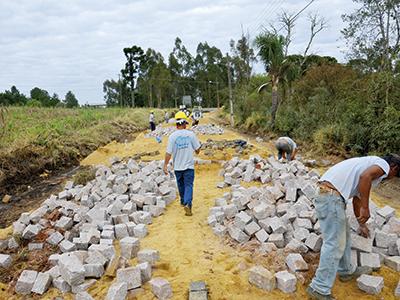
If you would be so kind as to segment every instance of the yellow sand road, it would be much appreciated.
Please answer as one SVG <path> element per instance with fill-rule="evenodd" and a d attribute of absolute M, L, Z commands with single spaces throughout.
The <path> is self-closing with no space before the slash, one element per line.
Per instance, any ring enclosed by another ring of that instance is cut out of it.
<path fill-rule="evenodd" d="M 164 215 L 154 219 L 152 224 L 148 227 L 149 235 L 141 240 L 141 249 L 156 249 L 160 251 L 161 260 L 153 270 L 153 276 L 163 277 L 171 283 L 174 295 L 172 299 L 187 299 L 190 281 L 203 280 L 208 284 L 210 292 L 210 299 L 243 299 L 247 300 L 260 299 L 307 299 L 305 291 L 306 286 L 298 282 L 297 291 L 294 295 L 286 295 L 277 290 L 268 293 L 252 286 L 247 281 L 248 269 L 255 264 L 261 264 L 268 268 L 273 262 L 273 257 L 265 257 L 255 256 L 249 251 L 230 246 L 228 240 L 222 240 L 213 234 L 212 230 L 207 224 L 207 218 L 209 210 L 214 204 L 215 199 L 221 196 L 230 189 L 216 189 L 216 183 L 222 180 L 217 174 L 220 168 L 219 164 L 196 166 L 196 173 L 194 190 L 193 217 L 186 217 L 177 199 L 166 210 Z M 112 143 L 99 149 L 84 160 L 81 164 L 88 165 L 107 164 L 109 159 L 114 156 L 127 157 L 147 152 L 160 151 L 159 155 L 142 157 L 143 160 L 152 160 L 163 159 L 165 152 L 167 137 L 159 145 L 154 138 L 146 138 L 142 132 L 132 143 Z M 393 291 L 399 279 L 399 273 L 384 267 L 377 274 L 385 278 L 385 286 L 380 296 L 369 296 L 358 290 L 355 281 L 347 283 L 336 282 L 333 292 L 336 299 L 394 299 Z M 105 276 L 89 289 L 89 293 L 96 299 L 103 299 L 113 279 Z M 200 141 L 204 142 L 208 139 L 214 140 L 248 138 L 227 129 L 223 135 L 199 136 Z M 271 154 L 273 148 L 271 143 L 264 143 L 260 144 L 250 138 L 251 143 L 255 145 L 250 153 L 257 153 L 264 157 Z M 150 290 L 149 284 L 145 284 L 141 290 L 128 296 L 128 299 L 155 299 Z M 216 151 L 212 157 L 200 154 L 199 158 L 216 160 L 223 159 L 230 159 L 234 151 L 230 149 L 223 151 Z M 51 289 L 43 299 L 53 299 L 56 295 L 60 295 L 56 289 Z M 0 291 L 0 299 L 11 298 L 5 293 Z M 64 295 L 64 299 L 73 299 L 72 294 Z M 212 121 L 208 116 L 202 123 Z"/>

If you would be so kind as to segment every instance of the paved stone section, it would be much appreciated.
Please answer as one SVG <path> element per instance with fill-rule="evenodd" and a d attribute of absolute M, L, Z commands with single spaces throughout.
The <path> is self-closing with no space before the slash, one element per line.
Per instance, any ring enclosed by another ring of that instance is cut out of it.
<path fill-rule="evenodd" d="M 384 281 L 383 277 L 367 275 L 363 274 L 357 280 L 357 284 L 360 289 L 365 292 L 369 294 L 375 295 L 379 294 L 384 286 Z"/>
<path fill-rule="evenodd" d="M 172 289 L 170 283 L 165 279 L 157 277 L 155 277 L 149 281 L 151 288 L 153 294 L 159 299 L 167 299 L 172 298 Z"/>
<path fill-rule="evenodd" d="M 126 282 L 119 282 L 117 281 L 111 285 L 108 291 L 105 299 L 108 300 L 125 300 L 127 295 L 127 286 L 128 286 Z"/>
<path fill-rule="evenodd" d="M 268 270 L 261 266 L 253 266 L 249 271 L 249 277 L 248 279 L 250 283 L 261 289 L 268 291 L 272 291 L 276 286 L 276 280 L 273 274 Z"/>
<path fill-rule="evenodd" d="M 36 278 L 38 274 L 38 272 L 30 270 L 24 270 L 21 274 L 17 281 L 15 286 L 15 290 L 17 294 L 26 295 L 30 294 L 36 280 Z"/>
<path fill-rule="evenodd" d="M 275 274 L 275 276 L 277 283 L 277 288 L 284 292 L 285 293 L 294 293 L 296 290 L 297 279 L 295 275 L 292 274 L 287 271 L 280 271 Z"/>

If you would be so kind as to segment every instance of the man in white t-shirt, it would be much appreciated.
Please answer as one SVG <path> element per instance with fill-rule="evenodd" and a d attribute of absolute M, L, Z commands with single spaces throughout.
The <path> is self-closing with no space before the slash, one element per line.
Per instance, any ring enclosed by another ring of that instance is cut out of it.
<path fill-rule="evenodd" d="M 311 283 L 307 290 L 308 294 L 314 299 L 333 299 L 330 292 L 338 272 L 340 281 L 348 281 L 362 274 L 372 272 L 370 268 L 357 267 L 351 264 L 351 250 L 350 229 L 346 214 L 346 201 L 352 199 L 354 212 L 359 224 L 359 234 L 365 237 L 369 237 L 369 230 L 366 224 L 370 216 L 369 205 L 370 188 L 378 185 L 382 180 L 400 176 L 400 157 L 396 155 L 388 155 L 383 157 L 371 156 L 348 159 L 330 168 L 319 180 L 320 194 L 314 198 L 314 203 L 317 217 L 319 221 L 323 239 L 323 244 L 321 249 L 319 266 Z"/>
<path fill-rule="evenodd" d="M 278 160 L 282 162 L 285 158 L 288 161 L 294 160 L 297 153 L 297 144 L 289 137 L 279 137 L 275 143 L 275 146 L 278 151 Z"/>
<path fill-rule="evenodd" d="M 193 187 L 194 177 L 194 158 L 193 153 L 198 154 L 201 146 L 194 132 L 186 129 L 188 123 L 188 119 L 185 113 L 180 111 L 175 115 L 177 130 L 169 136 L 167 149 L 164 164 L 164 173 L 168 175 L 168 164 L 172 156 L 173 160 L 174 171 L 178 187 L 180 197 L 181 205 L 183 205 L 187 216 L 192 216 L 192 210 Z"/>

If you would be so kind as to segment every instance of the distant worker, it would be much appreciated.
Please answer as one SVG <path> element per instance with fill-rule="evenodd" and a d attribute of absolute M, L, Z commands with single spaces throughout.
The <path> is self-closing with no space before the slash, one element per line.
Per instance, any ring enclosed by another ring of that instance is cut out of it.
<path fill-rule="evenodd" d="M 150 130 L 153 131 L 154 131 L 156 127 L 155 124 L 155 120 L 154 111 L 151 111 L 149 116 Z"/>
<path fill-rule="evenodd" d="M 287 137 L 281 137 L 275 142 L 275 146 L 278 151 L 278 160 L 282 162 L 285 158 L 288 161 L 294 160 L 297 153 L 297 145 L 291 138 Z"/>
<path fill-rule="evenodd" d="M 193 187 L 194 177 L 194 160 L 193 151 L 197 154 L 200 152 L 200 144 L 194 132 L 186 129 L 188 123 L 188 119 L 185 113 L 180 110 L 175 116 L 177 130 L 170 135 L 168 141 L 163 170 L 166 175 L 168 174 L 168 165 L 172 155 L 173 159 L 173 166 L 178 187 L 181 205 L 184 206 L 186 216 L 192 216 L 192 210 Z"/>
<path fill-rule="evenodd" d="M 164 114 L 165 122 L 166 123 L 168 124 L 170 116 L 169 118 L 169 112 L 167 111 L 165 111 L 165 116 Z"/>
<path fill-rule="evenodd" d="M 388 155 L 383 157 L 371 156 L 347 159 L 331 167 L 319 180 L 319 193 L 314 200 L 316 215 L 319 221 L 322 234 L 323 242 L 320 254 L 320 261 L 314 277 L 307 291 L 312 299 L 333 299 L 330 292 L 338 272 L 340 281 L 349 281 L 363 274 L 371 273 L 371 268 L 365 267 L 358 267 L 352 264 L 350 229 L 346 214 L 346 201 L 352 198 L 353 210 L 359 226 L 358 233 L 364 237 L 369 237 L 369 230 L 366 223 L 370 217 L 369 200 L 371 187 L 377 186 L 382 180 L 400 176 L 400 157 L 396 155 Z"/>
<path fill-rule="evenodd" d="M 198 125 L 199 124 L 199 120 L 193 112 L 190 116 L 192 120 L 192 127 L 194 127 Z"/>

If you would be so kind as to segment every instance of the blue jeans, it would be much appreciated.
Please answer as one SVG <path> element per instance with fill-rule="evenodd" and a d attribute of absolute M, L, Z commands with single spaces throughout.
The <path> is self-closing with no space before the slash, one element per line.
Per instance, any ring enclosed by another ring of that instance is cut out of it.
<path fill-rule="evenodd" d="M 194 173 L 194 169 L 185 169 L 187 170 L 179 171 L 175 171 L 175 175 L 178 187 L 180 197 L 180 201 L 182 205 L 189 206 L 191 209 L 192 205 L 193 191 Z"/>
<path fill-rule="evenodd" d="M 325 295 L 330 295 L 337 273 L 344 275 L 352 274 L 356 267 L 351 264 L 351 250 L 350 227 L 345 213 L 346 205 L 342 197 L 337 195 L 323 194 L 316 197 L 314 201 L 317 216 L 319 220 L 322 234 L 323 242 L 320 254 L 320 258 L 319 265 L 310 286 L 319 293 Z"/>

